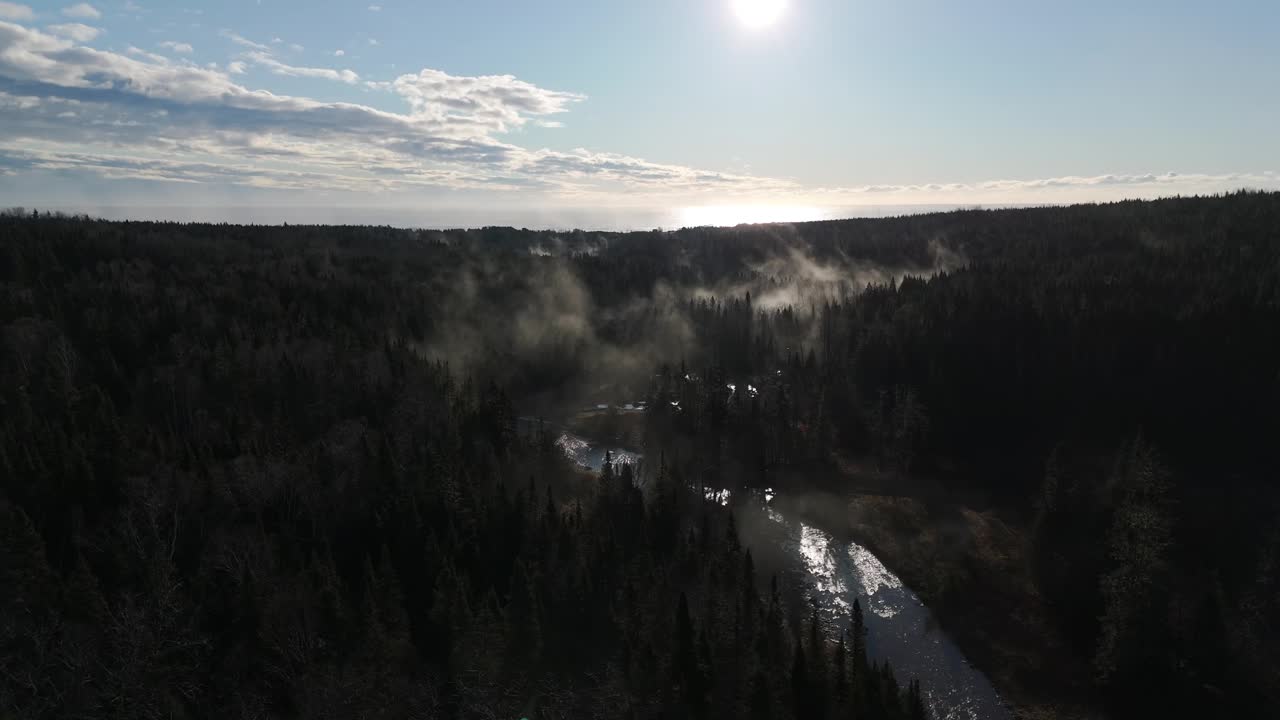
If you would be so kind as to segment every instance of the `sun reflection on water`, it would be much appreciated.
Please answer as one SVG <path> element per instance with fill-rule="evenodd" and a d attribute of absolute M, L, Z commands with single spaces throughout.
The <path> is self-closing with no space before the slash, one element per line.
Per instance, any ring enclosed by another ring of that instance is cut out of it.
<path fill-rule="evenodd" d="M 849 550 L 850 557 L 858 570 L 857 574 L 863 587 L 863 593 L 868 596 L 874 595 L 882 587 L 889 590 L 901 588 L 902 584 L 900 580 L 884 566 L 878 558 L 863 547 L 852 543 Z"/>
<path fill-rule="evenodd" d="M 814 580 L 816 589 L 820 592 L 833 594 L 844 604 L 842 594 L 848 591 L 843 581 L 837 574 L 836 564 L 830 548 L 829 537 L 821 531 L 801 523 L 800 550 L 806 568 Z"/>

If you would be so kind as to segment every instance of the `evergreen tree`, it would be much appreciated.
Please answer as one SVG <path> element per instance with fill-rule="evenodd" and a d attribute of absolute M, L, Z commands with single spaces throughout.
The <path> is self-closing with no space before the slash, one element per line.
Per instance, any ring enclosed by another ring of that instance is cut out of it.
<path fill-rule="evenodd" d="M 510 599 L 504 610 L 507 642 L 512 657 L 518 660 L 526 672 L 537 665 L 542 653 L 542 626 L 537 587 L 525 563 L 521 561 L 516 564 Z"/>

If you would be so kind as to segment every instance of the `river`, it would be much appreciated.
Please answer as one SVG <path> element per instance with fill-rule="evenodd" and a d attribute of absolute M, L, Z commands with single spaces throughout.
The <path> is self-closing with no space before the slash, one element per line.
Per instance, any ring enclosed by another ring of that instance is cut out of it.
<path fill-rule="evenodd" d="M 935 720 L 999 720 L 1013 716 L 986 676 L 969 664 L 960 650 L 938 626 L 931 612 L 914 593 L 868 549 L 855 542 L 836 540 L 829 533 L 788 516 L 776 507 L 774 493 L 767 491 L 752 501 L 734 505 L 744 542 L 756 553 L 780 554 L 782 567 L 812 588 L 831 633 L 846 626 L 854 598 L 860 598 L 868 631 L 868 652 L 874 660 L 890 662 L 901 682 L 918 677 Z M 558 427 L 556 444 L 571 459 L 582 466 L 599 472 L 607 451 L 619 462 L 640 462 L 642 455 L 630 450 L 600 444 Z M 708 490 L 707 500 L 728 505 L 728 491 Z"/>

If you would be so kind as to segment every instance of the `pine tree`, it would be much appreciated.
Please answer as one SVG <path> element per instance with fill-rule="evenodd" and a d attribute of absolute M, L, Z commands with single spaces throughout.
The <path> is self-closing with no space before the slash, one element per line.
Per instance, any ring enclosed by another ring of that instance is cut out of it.
<path fill-rule="evenodd" d="M 846 632 L 842 631 L 838 640 L 833 659 L 834 689 L 834 699 L 837 705 L 843 707 L 849 697 L 849 680 L 846 644 L 845 640 Z"/>
<path fill-rule="evenodd" d="M 805 648 L 797 637 L 792 660 L 791 677 L 791 689 L 794 712 L 797 720 L 817 720 L 812 713 L 812 690 L 809 677 L 809 670 L 807 666 Z"/>
<path fill-rule="evenodd" d="M 616 492 L 615 483 L 614 484 L 615 477 L 614 466 L 611 451 L 607 450 L 602 463 L 600 474 L 601 486 L 607 489 L 611 492 Z"/>
<path fill-rule="evenodd" d="M 505 608 L 505 624 L 507 643 L 511 655 L 530 667 L 535 666 L 542 653 L 543 646 L 541 615 L 536 584 L 525 562 L 518 560 L 511 586 L 511 596 Z"/>
<path fill-rule="evenodd" d="M 810 712 L 815 718 L 822 718 L 826 711 L 825 700 L 828 691 L 826 674 L 827 666 L 827 659 L 824 650 L 826 643 L 821 631 L 817 597 L 813 596 L 811 600 L 812 606 L 809 628 L 808 653 L 809 682 Z"/>
<path fill-rule="evenodd" d="M 696 707 L 700 715 L 705 715 L 705 708 L 708 694 L 715 682 L 714 663 L 711 646 L 705 626 L 699 631 L 698 648 L 697 686 Z"/>
<path fill-rule="evenodd" d="M 866 630 L 863 612 L 859 599 L 855 598 L 852 608 L 850 634 L 852 649 L 852 667 L 855 675 L 862 672 L 867 666 Z"/>
<path fill-rule="evenodd" d="M 929 716 L 929 712 L 924 700 L 919 680 L 912 680 L 909 685 L 908 692 L 908 712 L 907 717 L 911 720 L 928 720 Z"/>
<path fill-rule="evenodd" d="M 903 701 L 895 674 L 890 663 L 886 661 L 881 667 L 879 681 L 882 687 L 881 695 L 884 709 L 884 716 L 890 720 L 899 720 L 903 714 Z"/>
<path fill-rule="evenodd" d="M 700 713 L 703 703 L 703 682 L 700 672 L 693 623 L 690 615 L 687 597 L 683 591 L 679 597 L 676 618 L 676 633 L 675 654 L 672 665 L 675 684 L 679 688 L 684 704 L 695 714 Z"/>

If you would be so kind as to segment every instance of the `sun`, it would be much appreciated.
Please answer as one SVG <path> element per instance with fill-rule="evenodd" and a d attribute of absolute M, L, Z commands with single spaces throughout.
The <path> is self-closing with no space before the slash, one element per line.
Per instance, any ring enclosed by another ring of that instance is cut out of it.
<path fill-rule="evenodd" d="M 745 25 L 751 28 L 762 28 L 773 24 L 782 16 L 787 4 L 787 0 L 732 0 L 732 5 L 740 21 Z"/>

